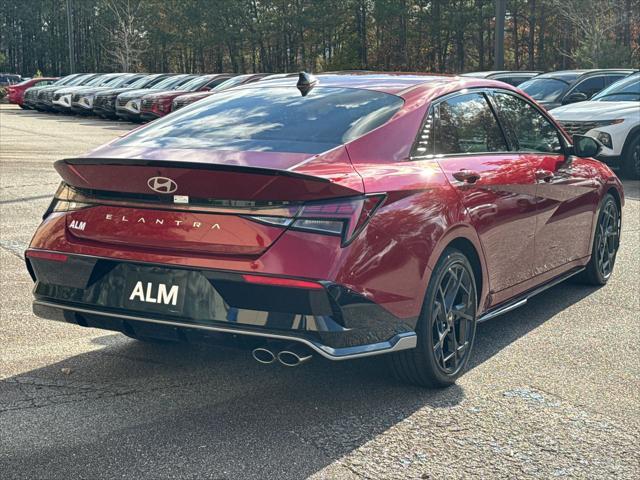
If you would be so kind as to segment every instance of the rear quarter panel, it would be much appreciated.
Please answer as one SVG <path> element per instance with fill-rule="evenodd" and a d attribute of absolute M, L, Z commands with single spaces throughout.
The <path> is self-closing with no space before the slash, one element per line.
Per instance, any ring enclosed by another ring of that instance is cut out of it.
<path fill-rule="evenodd" d="M 482 250 L 478 237 L 458 196 L 435 160 L 413 160 L 409 158 L 412 146 L 428 107 L 427 102 L 418 108 L 405 110 L 402 115 L 374 131 L 348 144 L 347 149 L 354 167 L 362 177 L 365 191 L 369 193 L 387 193 L 387 199 L 358 238 L 351 246 L 343 269 L 336 279 L 348 285 L 361 285 L 375 295 L 377 301 L 392 302 L 406 313 L 419 314 L 433 268 L 447 245 L 456 238 L 464 238 L 473 244 L 481 260 L 483 284 L 487 285 Z M 479 304 L 484 305 L 484 297 Z"/>

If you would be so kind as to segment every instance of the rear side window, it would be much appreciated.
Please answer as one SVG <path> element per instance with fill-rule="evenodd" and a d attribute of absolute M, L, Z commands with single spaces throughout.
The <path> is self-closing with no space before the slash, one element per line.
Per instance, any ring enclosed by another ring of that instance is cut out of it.
<path fill-rule="evenodd" d="M 496 92 L 493 95 L 501 115 L 506 120 L 507 132 L 511 142 L 518 151 L 552 153 L 561 153 L 562 149 L 557 130 L 550 121 L 545 118 L 542 114 L 527 102 L 511 94 Z"/>
<path fill-rule="evenodd" d="M 498 152 L 509 150 L 499 125 L 484 95 L 479 93 L 462 95 L 440 102 L 435 108 L 435 129 L 434 142 L 436 155 L 467 153 Z"/>
<path fill-rule="evenodd" d="M 586 94 L 589 99 L 604 88 L 604 76 L 599 76 L 595 77 L 588 78 L 580 82 L 572 91 L 572 93 L 578 92 Z"/>
<path fill-rule="evenodd" d="M 244 151 L 271 151 L 305 153 L 320 153 L 355 139 L 384 124 L 403 106 L 403 100 L 399 97 L 384 93 L 360 89 L 316 86 L 304 98 L 296 87 L 274 87 L 231 89 L 212 95 L 209 99 L 198 102 L 125 137 L 117 142 L 118 146 L 137 146 L 171 148 L 199 148 Z"/>

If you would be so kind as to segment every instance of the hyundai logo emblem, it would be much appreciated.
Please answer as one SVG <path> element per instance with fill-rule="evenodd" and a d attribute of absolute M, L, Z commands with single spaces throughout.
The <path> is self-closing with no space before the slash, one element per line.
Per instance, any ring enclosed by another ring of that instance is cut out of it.
<path fill-rule="evenodd" d="M 165 177 L 150 177 L 147 182 L 150 189 L 156 192 L 160 193 L 164 193 L 168 194 L 176 191 L 178 187 L 176 182 L 169 178 Z"/>

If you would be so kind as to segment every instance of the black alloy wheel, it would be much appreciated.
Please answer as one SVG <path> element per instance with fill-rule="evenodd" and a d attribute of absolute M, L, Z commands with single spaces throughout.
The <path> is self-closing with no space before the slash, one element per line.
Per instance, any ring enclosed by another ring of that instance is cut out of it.
<path fill-rule="evenodd" d="M 436 264 L 426 294 L 422 313 L 417 325 L 418 347 L 390 356 L 394 373 L 397 377 L 406 382 L 429 387 L 445 387 L 451 385 L 461 375 L 469 361 L 474 342 L 476 326 L 477 297 L 476 284 L 473 270 L 466 256 L 456 249 L 447 248 Z"/>
<path fill-rule="evenodd" d="M 473 274 L 467 270 L 462 262 L 457 262 L 450 265 L 441 280 L 433 303 L 431 316 L 433 353 L 437 364 L 443 373 L 450 375 L 456 375 L 466 363 L 472 339 L 472 332 L 475 320 L 475 286 L 472 278 Z"/>
<path fill-rule="evenodd" d="M 611 194 L 606 194 L 602 202 L 596 225 L 591 258 L 584 273 L 583 278 L 587 283 L 595 285 L 603 285 L 607 283 L 613 272 L 620 240 L 621 221 L 620 212 L 617 203 Z"/>

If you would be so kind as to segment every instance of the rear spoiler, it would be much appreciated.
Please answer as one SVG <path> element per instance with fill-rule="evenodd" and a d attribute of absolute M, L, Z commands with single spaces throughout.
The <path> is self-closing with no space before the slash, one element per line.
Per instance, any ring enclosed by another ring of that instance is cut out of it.
<path fill-rule="evenodd" d="M 228 172 L 245 173 L 274 176 L 281 176 L 319 182 L 331 183 L 331 179 L 296 172 L 287 170 L 262 168 L 239 165 L 232 165 L 198 162 L 174 161 L 139 159 L 107 158 L 78 157 L 59 160 L 54 163 L 54 167 L 59 174 L 64 177 L 62 172 L 66 165 L 96 165 L 129 166 L 157 167 Z"/>
<path fill-rule="evenodd" d="M 56 161 L 54 167 L 66 184 L 81 189 L 119 194 L 159 194 L 165 197 L 172 195 L 194 198 L 254 201 L 294 201 L 303 202 L 361 195 L 365 192 L 360 177 L 355 171 L 346 174 L 338 170 L 329 171 L 321 164 L 317 175 L 282 169 L 274 169 L 231 164 L 140 159 L 89 158 L 81 157 Z M 158 190 L 148 183 L 157 178 L 172 185 L 168 191 Z"/>

